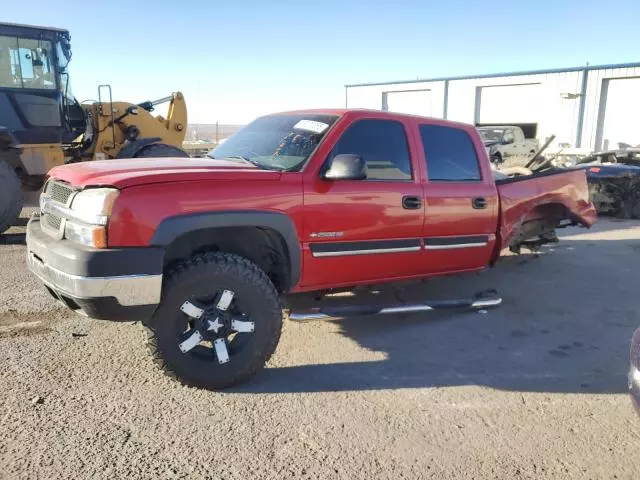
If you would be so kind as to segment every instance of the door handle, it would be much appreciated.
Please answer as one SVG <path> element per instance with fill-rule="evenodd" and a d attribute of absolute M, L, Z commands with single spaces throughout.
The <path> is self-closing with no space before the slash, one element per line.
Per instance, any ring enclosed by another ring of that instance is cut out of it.
<path fill-rule="evenodd" d="M 402 201 L 402 205 L 404 209 L 413 210 L 415 210 L 421 208 L 422 204 L 422 202 L 420 198 L 416 196 L 403 196 Z"/>
<path fill-rule="evenodd" d="M 482 197 L 474 197 L 472 200 L 472 205 L 474 209 L 483 209 L 487 207 L 487 202 L 486 198 Z"/>

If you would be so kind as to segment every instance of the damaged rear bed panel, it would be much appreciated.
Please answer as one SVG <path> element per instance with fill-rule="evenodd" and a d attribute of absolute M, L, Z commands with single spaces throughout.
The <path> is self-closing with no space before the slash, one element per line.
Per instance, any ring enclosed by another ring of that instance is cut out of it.
<path fill-rule="evenodd" d="M 588 227 L 596 221 L 596 211 L 590 201 L 587 183 L 584 171 L 576 170 L 568 171 L 550 170 L 529 176 L 513 177 L 496 181 L 501 204 L 501 209 L 498 234 L 500 241 L 501 249 L 509 246 L 528 222 L 539 220 L 551 222 L 557 224 L 563 220 L 571 220 Z"/>

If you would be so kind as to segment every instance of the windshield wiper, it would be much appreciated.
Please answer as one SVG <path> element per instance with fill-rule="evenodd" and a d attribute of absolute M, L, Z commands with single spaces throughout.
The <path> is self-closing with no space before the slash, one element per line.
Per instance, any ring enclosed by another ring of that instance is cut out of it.
<path fill-rule="evenodd" d="M 282 171 L 285 169 L 280 167 L 257 161 L 244 156 L 238 155 L 229 156 L 218 158 L 212 156 L 208 154 L 208 158 L 223 160 L 241 160 L 247 162 L 260 168 L 266 170 Z"/>

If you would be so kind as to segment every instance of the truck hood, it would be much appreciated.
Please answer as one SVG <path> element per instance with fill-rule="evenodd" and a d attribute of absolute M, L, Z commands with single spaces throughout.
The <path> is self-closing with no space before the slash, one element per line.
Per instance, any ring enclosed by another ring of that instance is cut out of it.
<path fill-rule="evenodd" d="M 63 180 L 76 187 L 97 186 L 114 186 L 121 189 L 132 186 L 167 182 L 209 180 L 234 180 L 238 179 L 249 180 L 277 180 L 281 177 L 281 172 L 267 171 L 247 163 L 206 158 L 142 158 L 131 159 L 92 161 L 77 163 L 56 167 L 49 172 L 49 177 Z"/>

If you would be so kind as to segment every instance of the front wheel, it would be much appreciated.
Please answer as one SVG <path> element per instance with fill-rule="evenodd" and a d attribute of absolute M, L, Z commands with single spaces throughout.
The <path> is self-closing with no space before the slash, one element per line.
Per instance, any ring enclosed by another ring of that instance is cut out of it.
<path fill-rule="evenodd" d="M 152 317 L 147 323 L 148 345 L 157 364 L 169 375 L 188 385 L 210 389 L 222 389 L 243 381 L 257 373 L 274 352 L 279 340 L 282 328 L 282 315 L 278 293 L 267 275 L 255 264 L 238 255 L 217 252 L 197 255 L 180 264 L 167 274 L 161 303 Z"/>

